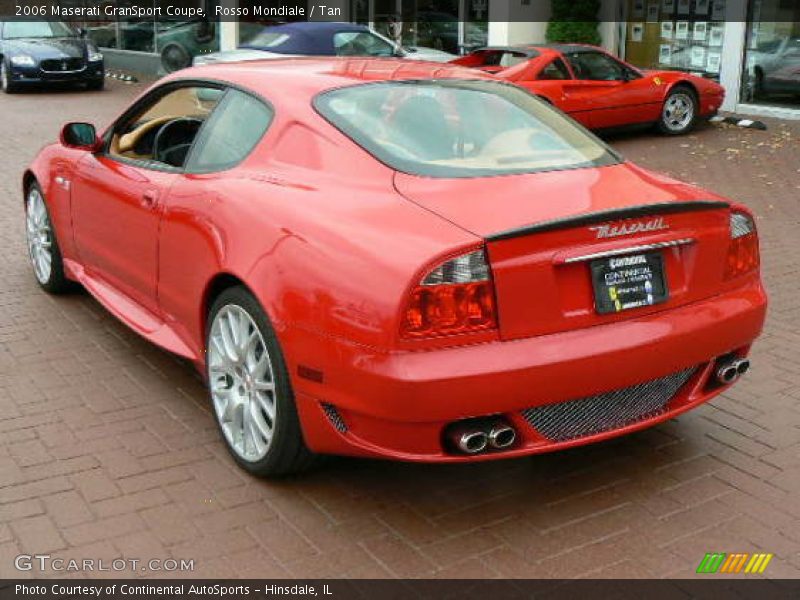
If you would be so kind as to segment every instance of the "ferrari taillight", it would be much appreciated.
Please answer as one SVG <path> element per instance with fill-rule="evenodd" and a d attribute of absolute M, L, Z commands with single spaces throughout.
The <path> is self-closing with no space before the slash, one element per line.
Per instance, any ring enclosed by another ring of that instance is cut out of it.
<path fill-rule="evenodd" d="M 496 328 L 497 324 L 494 291 L 489 267 L 486 261 L 484 250 L 480 249 L 446 261 L 430 271 L 412 290 L 402 319 L 402 336 L 410 338 L 427 337 L 465 333 Z"/>
<path fill-rule="evenodd" d="M 760 262 L 758 237 L 753 219 L 749 215 L 739 212 L 732 212 L 730 218 L 730 243 L 727 258 L 725 277 L 729 279 L 742 275 L 758 268 Z"/>

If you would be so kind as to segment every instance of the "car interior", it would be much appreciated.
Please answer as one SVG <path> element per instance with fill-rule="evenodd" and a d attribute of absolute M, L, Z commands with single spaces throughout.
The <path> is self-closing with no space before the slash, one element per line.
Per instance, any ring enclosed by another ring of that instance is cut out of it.
<path fill-rule="evenodd" d="M 189 151 L 200 128 L 221 99 L 224 91 L 216 87 L 180 87 L 162 96 L 139 113 L 119 124 L 114 130 L 108 150 L 109 155 L 130 159 L 158 163 L 172 167 L 183 167 Z"/>
<path fill-rule="evenodd" d="M 609 57 L 598 52 L 581 52 L 577 53 L 567 54 L 566 57 L 571 66 L 576 78 L 581 80 L 604 81 L 619 81 L 624 79 L 628 70 L 621 64 Z"/>
<path fill-rule="evenodd" d="M 572 78 L 566 66 L 561 59 L 557 58 L 546 65 L 539 74 L 537 78 L 539 80 L 567 80 Z"/>

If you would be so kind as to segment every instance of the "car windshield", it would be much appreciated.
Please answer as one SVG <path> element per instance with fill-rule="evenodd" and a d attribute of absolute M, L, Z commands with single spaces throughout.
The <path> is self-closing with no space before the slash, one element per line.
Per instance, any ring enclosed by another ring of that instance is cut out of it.
<path fill-rule="evenodd" d="M 55 22 L 35 21 L 10 21 L 5 23 L 3 37 L 7 39 L 24 38 L 46 38 L 69 37 L 76 37 L 77 33 L 65 23 L 56 21 Z"/>
<path fill-rule="evenodd" d="M 399 171 L 432 177 L 475 177 L 601 166 L 619 163 L 619 157 L 590 133 L 545 103 L 520 88 L 497 82 L 477 80 L 431 80 L 370 83 L 323 92 L 314 99 L 314 107 L 331 123 L 382 162 Z"/>

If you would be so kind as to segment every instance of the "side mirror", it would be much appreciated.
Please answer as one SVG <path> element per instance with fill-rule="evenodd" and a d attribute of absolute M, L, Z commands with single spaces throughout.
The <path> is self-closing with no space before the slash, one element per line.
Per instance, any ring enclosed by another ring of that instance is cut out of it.
<path fill-rule="evenodd" d="M 100 149 L 102 141 L 97 138 L 95 127 L 90 123 L 73 122 L 63 126 L 60 135 L 60 143 L 66 147 L 94 152 Z"/>
<path fill-rule="evenodd" d="M 79 37 L 84 38 L 88 35 L 88 30 L 82 27 L 78 27 L 77 30 Z"/>

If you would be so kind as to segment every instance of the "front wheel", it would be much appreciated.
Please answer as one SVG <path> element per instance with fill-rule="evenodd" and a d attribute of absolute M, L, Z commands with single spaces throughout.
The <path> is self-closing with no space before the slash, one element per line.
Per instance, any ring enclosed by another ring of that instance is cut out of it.
<path fill-rule="evenodd" d="M 693 90 L 685 86 L 676 86 L 668 95 L 663 105 L 658 127 L 661 132 L 670 135 L 679 135 L 687 133 L 693 129 L 698 115 L 698 100 Z"/>
<path fill-rule="evenodd" d="M 102 78 L 97 80 L 91 81 L 86 84 L 86 89 L 92 91 L 100 91 L 104 89 L 105 84 L 105 80 Z"/>
<path fill-rule="evenodd" d="M 56 294 L 69 290 L 69 283 L 64 274 L 62 258 L 47 208 L 44 197 L 37 183 L 32 183 L 27 192 L 25 207 L 26 211 L 26 228 L 28 252 L 37 281 L 42 288 L 49 293 Z"/>
<path fill-rule="evenodd" d="M 170 43 L 162 49 L 161 56 L 162 66 L 167 73 L 171 73 L 191 66 L 192 58 L 182 45 L 175 43 Z"/>
<path fill-rule="evenodd" d="M 206 363 L 209 391 L 219 429 L 228 449 L 238 464 L 247 471 L 257 476 L 277 476 L 299 472 L 311 466 L 315 458 L 304 443 L 292 391 L 283 356 L 273 329 L 265 313 L 256 299 L 244 287 L 234 287 L 226 290 L 214 301 L 209 314 L 206 342 Z"/>
<path fill-rule="evenodd" d="M 0 64 L 0 89 L 5 93 L 9 94 L 13 93 L 17 91 L 17 85 L 11 79 L 10 70 L 5 61 L 1 61 Z"/>

